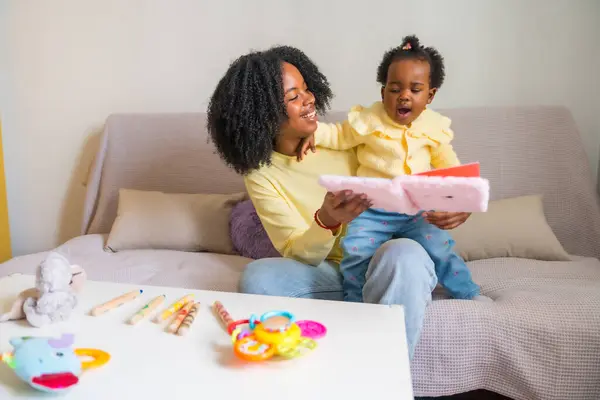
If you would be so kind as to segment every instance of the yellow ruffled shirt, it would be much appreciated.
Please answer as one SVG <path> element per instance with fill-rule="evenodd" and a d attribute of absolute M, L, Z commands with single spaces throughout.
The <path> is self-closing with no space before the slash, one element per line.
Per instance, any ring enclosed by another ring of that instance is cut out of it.
<path fill-rule="evenodd" d="M 344 150 L 356 148 L 359 165 L 356 176 L 384 178 L 391 178 L 401 175 L 407 175 L 429 171 L 433 168 L 443 168 L 461 165 L 451 143 L 454 134 L 450 128 L 451 119 L 429 109 L 424 110 L 418 118 L 409 125 L 400 125 L 390 118 L 386 113 L 382 102 L 376 102 L 370 107 L 356 106 L 351 109 L 345 122 L 332 124 L 319 123 L 315 136 L 315 145 L 336 150 Z"/>

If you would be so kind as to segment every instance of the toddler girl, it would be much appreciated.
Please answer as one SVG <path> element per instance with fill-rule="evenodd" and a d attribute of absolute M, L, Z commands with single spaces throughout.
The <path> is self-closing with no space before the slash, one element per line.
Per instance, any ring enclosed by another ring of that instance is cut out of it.
<path fill-rule="evenodd" d="M 378 68 L 377 80 L 381 85 L 381 100 L 368 107 L 354 106 L 349 113 L 347 121 L 336 124 L 320 124 L 312 139 L 302 144 L 298 154 L 301 159 L 309 147 L 320 146 L 332 149 L 343 150 L 356 147 L 359 164 L 357 175 L 365 177 L 392 178 L 398 175 L 420 173 L 432 169 L 456 166 L 460 163 L 450 143 L 453 138 L 449 119 L 427 108 L 442 84 L 445 76 L 443 58 L 434 48 L 421 46 L 416 36 L 405 37 L 401 45 L 386 52 Z M 470 272 L 465 263 L 453 250 L 454 242 L 447 232 L 428 222 L 425 214 L 411 215 L 399 214 L 371 208 L 350 223 L 345 237 L 342 241 L 344 256 L 340 268 L 343 278 L 344 297 L 346 301 L 362 302 L 362 292 L 369 263 L 376 250 L 385 242 L 394 238 L 410 238 L 421 244 L 434 262 L 438 280 L 454 298 L 491 300 L 480 295 L 480 288 L 472 280 Z"/>

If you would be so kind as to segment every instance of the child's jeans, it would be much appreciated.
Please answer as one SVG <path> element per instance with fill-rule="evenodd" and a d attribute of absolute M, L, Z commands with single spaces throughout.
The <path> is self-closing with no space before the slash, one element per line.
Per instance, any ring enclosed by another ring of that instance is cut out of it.
<path fill-rule="evenodd" d="M 368 209 L 349 224 L 347 233 L 342 242 L 344 257 L 340 265 L 340 270 L 343 277 L 344 301 L 363 302 L 362 292 L 365 281 L 365 276 L 370 260 L 380 246 L 391 239 L 404 238 L 415 240 L 425 249 L 435 264 L 435 271 L 439 282 L 449 293 L 453 297 L 459 299 L 470 299 L 480 294 L 480 287 L 472 281 L 471 274 L 463 259 L 453 251 L 454 243 L 449 233 L 429 223 L 420 214 L 413 216 L 388 212 L 378 209 Z"/>

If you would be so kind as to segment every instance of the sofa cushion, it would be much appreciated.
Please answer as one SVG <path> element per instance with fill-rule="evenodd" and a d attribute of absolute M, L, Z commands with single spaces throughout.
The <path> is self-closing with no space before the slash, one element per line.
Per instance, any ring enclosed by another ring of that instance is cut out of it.
<path fill-rule="evenodd" d="M 201 251 L 225 254 L 234 254 L 229 232 L 229 219 L 233 206 L 248 197 L 243 193 L 230 195 L 212 194 L 171 194 L 155 191 L 144 191 L 120 189 L 117 215 L 105 246 L 110 250 L 115 251 L 139 249 L 158 249 L 188 251 Z"/>
<path fill-rule="evenodd" d="M 90 280 L 150 285 L 233 292 L 237 292 L 239 279 L 245 266 L 252 260 L 235 255 L 229 255 L 210 253 L 184 252 L 168 250 L 125 250 L 114 253 L 106 252 L 103 248 L 107 235 L 95 234 L 76 237 L 55 249 L 67 257 L 70 262 L 82 266 Z M 35 274 L 37 265 L 44 259 L 47 253 L 39 253 L 33 255 L 17 257 L 0 265 L 0 277 L 14 273 Z"/>
<path fill-rule="evenodd" d="M 552 261 L 567 261 L 571 259 L 558 240 L 546 220 L 543 207 L 542 197 L 533 195 L 500 200 L 490 202 L 487 213 L 473 213 L 469 219 L 462 225 L 451 231 L 456 244 L 456 250 L 466 261 L 502 257 L 513 257 Z"/>
<path fill-rule="evenodd" d="M 494 303 L 460 300 L 448 300 L 442 289 L 434 293 L 434 300 L 427 310 L 422 334 L 411 367 L 416 396 L 434 397 L 480 389 L 490 390 L 514 399 L 591 399 L 600 390 L 598 352 L 600 348 L 600 261 L 596 259 L 573 256 L 573 261 L 553 262 L 515 258 L 498 258 L 474 261 L 467 264 L 472 272 L 473 280 L 481 286 L 482 293 L 493 299 Z"/>
<path fill-rule="evenodd" d="M 231 213 L 230 226 L 230 234 L 234 249 L 240 256 L 256 259 L 277 257 L 281 257 L 280 253 L 276 250 L 266 232 L 255 209 L 251 200 L 246 200 L 235 205 Z"/>

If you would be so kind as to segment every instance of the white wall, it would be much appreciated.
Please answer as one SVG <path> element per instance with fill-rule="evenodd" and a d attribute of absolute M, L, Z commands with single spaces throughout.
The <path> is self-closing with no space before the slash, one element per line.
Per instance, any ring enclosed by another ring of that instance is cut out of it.
<path fill-rule="evenodd" d="M 600 136 L 600 86 L 597 75 L 600 70 L 600 1 L 526 0 L 353 1 L 315 0 L 291 1 L 113 0 L 0 0 L 0 109 L 3 125 L 10 218 L 14 254 L 21 254 L 46 249 L 78 233 L 85 172 L 77 166 L 90 160 L 88 137 L 100 128 L 107 114 L 115 112 L 188 111 L 204 110 L 211 91 L 231 60 L 251 48 L 262 48 L 276 43 L 296 45 L 310 54 L 331 80 L 336 94 L 334 109 L 345 109 L 357 102 L 369 102 L 379 97 L 374 72 L 384 50 L 399 43 L 404 34 L 417 33 L 425 44 L 437 46 L 447 60 L 447 80 L 436 101 L 437 108 L 480 105 L 557 104 L 567 105 L 575 116 L 595 171 L 598 164 Z"/>

